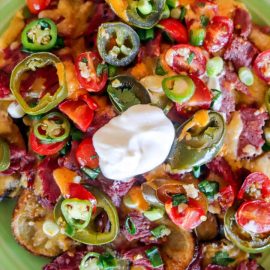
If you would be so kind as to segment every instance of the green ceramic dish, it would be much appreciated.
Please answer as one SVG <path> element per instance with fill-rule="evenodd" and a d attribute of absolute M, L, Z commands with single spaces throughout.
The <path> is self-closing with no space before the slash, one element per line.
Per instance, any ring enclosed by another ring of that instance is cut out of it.
<path fill-rule="evenodd" d="M 0 203 L 0 270 L 41 270 L 42 268 L 48 261 L 47 259 L 33 256 L 17 244 L 12 235 L 10 226 L 12 213 L 15 203 L 14 201 L 8 200 Z M 269 13 L 270 7 L 270 0 L 245 0 L 246 5 L 252 13 L 254 19 L 257 23 L 270 25 L 270 17 Z M 23 0 L 0 0 L 0 33 L 3 32 L 14 12 L 24 5 L 25 1 Z M 262 265 L 266 270 L 270 270 L 270 251 L 269 253 L 264 254 L 260 261 Z"/>

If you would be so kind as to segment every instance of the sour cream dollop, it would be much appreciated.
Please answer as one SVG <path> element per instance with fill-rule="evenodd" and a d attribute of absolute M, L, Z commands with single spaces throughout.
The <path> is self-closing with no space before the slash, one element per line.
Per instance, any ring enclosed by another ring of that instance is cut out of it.
<path fill-rule="evenodd" d="M 108 123 L 97 131 L 93 137 L 93 143 L 96 151 L 99 157 L 99 162 L 101 171 L 105 177 L 113 180 L 117 180 L 125 182 L 130 180 L 133 176 L 147 172 L 153 169 L 164 162 L 168 155 L 172 145 L 175 135 L 175 130 L 171 122 L 160 108 L 146 104 L 141 104 L 133 106 L 120 115 L 114 118 Z"/>

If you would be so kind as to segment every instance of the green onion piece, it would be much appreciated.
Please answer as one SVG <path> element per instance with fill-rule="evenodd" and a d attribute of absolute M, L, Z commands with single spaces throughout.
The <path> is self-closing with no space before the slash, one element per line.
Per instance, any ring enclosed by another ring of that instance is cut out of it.
<path fill-rule="evenodd" d="M 214 110 L 215 103 L 220 97 L 222 95 L 222 91 L 215 89 L 211 89 L 211 91 L 212 91 L 214 95 L 210 106 L 212 110 L 213 108 Z"/>
<path fill-rule="evenodd" d="M 171 231 L 167 226 L 163 225 L 160 225 L 157 227 L 152 230 L 151 229 L 151 233 L 155 238 L 159 239 L 157 238 L 162 238 L 162 237 L 170 235 Z"/>
<path fill-rule="evenodd" d="M 149 219 L 151 221 L 155 221 L 160 219 L 163 218 L 164 214 L 165 214 L 165 210 L 162 208 L 153 208 L 143 213 L 145 217 Z"/>
<path fill-rule="evenodd" d="M 254 76 L 252 72 L 249 68 L 245 67 L 241 67 L 238 72 L 239 77 L 242 83 L 243 83 L 248 86 L 249 86 L 253 85 L 254 81 Z"/>
<path fill-rule="evenodd" d="M 156 75 L 160 75 L 163 76 L 167 74 L 168 72 L 164 70 L 160 62 L 160 60 L 158 60 L 155 71 Z"/>
<path fill-rule="evenodd" d="M 217 265 L 224 266 L 228 266 L 229 264 L 234 262 L 236 260 L 234 259 L 229 257 L 229 256 L 228 252 L 224 251 L 220 251 L 215 254 L 215 255 L 212 259 L 213 263 Z"/>
<path fill-rule="evenodd" d="M 166 3 L 169 7 L 173 8 L 177 8 L 175 7 L 179 6 L 179 1 L 177 0 L 166 0 Z"/>
<path fill-rule="evenodd" d="M 141 41 L 145 41 L 150 40 L 154 38 L 154 28 L 149 28 L 151 29 L 138 29 L 136 30 L 139 37 Z"/>
<path fill-rule="evenodd" d="M 95 180 L 99 175 L 101 171 L 100 172 L 100 168 L 92 169 L 85 167 L 81 168 L 81 169 L 90 179 Z"/>
<path fill-rule="evenodd" d="M 179 19 L 181 15 L 181 9 L 179 8 L 173 8 L 170 13 L 170 17 L 175 19 Z"/>
<path fill-rule="evenodd" d="M 164 9 L 162 15 L 162 19 L 165 19 L 170 17 L 170 10 L 167 4 L 166 6 L 165 4 Z"/>
<path fill-rule="evenodd" d="M 224 62 L 222 58 L 218 56 L 208 60 L 206 67 L 206 70 L 208 77 L 215 77 L 219 75 L 223 70 L 224 66 Z"/>
<path fill-rule="evenodd" d="M 189 77 L 185 75 L 178 75 L 166 78 L 162 81 L 162 86 L 163 90 L 168 98 L 175 102 L 180 103 L 180 104 L 189 100 L 193 95 L 195 91 L 195 85 L 192 79 Z"/>
<path fill-rule="evenodd" d="M 104 252 L 106 253 L 101 254 L 98 261 L 98 266 L 103 270 L 111 270 L 116 268 L 117 266 L 117 261 L 115 257 L 109 252 Z"/>
<path fill-rule="evenodd" d="M 80 265 L 79 269 L 81 270 L 98 269 L 99 269 L 98 265 L 97 265 L 100 254 L 95 252 L 88 252 L 83 258 L 80 264 Z"/>
<path fill-rule="evenodd" d="M 198 185 L 199 190 L 207 196 L 205 197 L 212 199 L 216 193 L 217 194 L 219 191 L 219 183 L 214 181 L 209 181 L 205 180 L 201 182 Z"/>
<path fill-rule="evenodd" d="M 201 167 L 199 166 L 195 166 L 197 167 L 193 167 L 193 173 L 194 177 L 198 179 L 200 177 L 201 173 Z"/>
<path fill-rule="evenodd" d="M 0 137 L 0 172 L 8 169 L 10 165 L 10 149 L 8 143 L 3 140 Z"/>
<path fill-rule="evenodd" d="M 201 46 L 203 45 L 206 34 L 206 33 L 205 29 L 201 28 L 197 28 L 199 29 L 195 29 L 191 30 L 190 35 L 190 44 L 194 46 Z"/>
<path fill-rule="evenodd" d="M 184 20 L 187 13 L 187 11 L 186 7 L 182 6 L 184 7 L 181 7 L 181 14 L 179 19 L 182 21 Z"/>
<path fill-rule="evenodd" d="M 204 15 L 201 15 L 200 18 L 201 24 L 203 27 L 207 27 L 209 23 L 209 21 L 210 21 L 208 17 Z"/>
<path fill-rule="evenodd" d="M 135 235 L 137 230 L 136 227 L 136 226 L 130 217 L 127 217 L 125 223 L 125 227 L 129 234 L 134 235 Z"/>
<path fill-rule="evenodd" d="M 177 206 L 183 203 L 187 203 L 188 201 L 187 196 L 184 194 L 174 194 L 176 195 L 172 195 L 172 204 L 173 206 Z"/>
<path fill-rule="evenodd" d="M 191 54 L 190 52 L 189 58 L 188 56 L 187 63 L 190 65 L 191 64 L 195 56 L 196 55 L 192 52 Z"/>
<path fill-rule="evenodd" d="M 145 251 L 146 254 L 153 267 L 155 268 L 159 267 L 163 265 L 163 262 L 158 249 L 157 247 L 153 247 Z"/>
<path fill-rule="evenodd" d="M 105 64 L 98 64 L 96 72 L 98 77 L 99 77 L 104 73 L 108 73 L 108 66 Z"/>
<path fill-rule="evenodd" d="M 153 6 L 152 6 L 150 1 L 148 0 L 139 0 L 138 5 L 137 7 L 140 12 L 144 15 L 149 15 L 153 10 Z"/>

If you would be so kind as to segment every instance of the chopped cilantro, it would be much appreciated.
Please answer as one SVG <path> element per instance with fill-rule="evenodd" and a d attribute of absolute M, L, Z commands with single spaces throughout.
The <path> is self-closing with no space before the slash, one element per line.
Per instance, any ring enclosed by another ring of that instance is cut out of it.
<path fill-rule="evenodd" d="M 187 203 L 188 201 L 188 200 L 185 194 L 176 194 L 172 196 L 172 204 L 173 206 L 177 206 L 181 204 L 182 203 Z"/>
<path fill-rule="evenodd" d="M 105 64 L 98 64 L 96 72 L 98 77 L 99 77 L 104 73 L 108 73 L 108 66 Z"/>
<path fill-rule="evenodd" d="M 198 184 L 199 190 L 204 193 L 206 197 L 211 198 L 213 198 L 215 194 L 217 194 L 219 190 L 219 183 L 214 181 L 210 181 L 204 180 Z"/>
<path fill-rule="evenodd" d="M 201 15 L 200 18 L 201 24 L 203 27 L 207 27 L 209 23 L 209 18 L 207 16 L 203 15 Z"/>
<path fill-rule="evenodd" d="M 234 259 L 229 257 L 229 256 L 228 252 L 225 251 L 221 251 L 216 253 L 212 260 L 214 264 L 216 264 L 222 266 L 228 266 L 229 264 L 234 262 L 236 260 Z"/>

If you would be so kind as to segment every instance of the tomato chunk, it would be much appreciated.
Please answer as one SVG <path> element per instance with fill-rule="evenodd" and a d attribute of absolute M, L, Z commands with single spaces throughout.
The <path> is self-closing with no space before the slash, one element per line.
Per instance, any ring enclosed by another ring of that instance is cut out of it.
<path fill-rule="evenodd" d="M 215 16 L 207 28 L 206 36 L 205 40 L 204 45 L 205 48 L 208 52 L 213 53 L 220 51 L 222 49 L 227 45 L 231 38 L 233 33 L 233 22 L 230 18 L 219 16 Z"/>
<path fill-rule="evenodd" d="M 179 20 L 171 18 L 167 18 L 169 19 L 164 19 L 159 22 L 159 26 L 162 28 L 165 33 L 167 33 L 170 38 L 171 39 L 178 43 L 188 43 L 188 35 L 187 30 L 184 26 Z"/>
<path fill-rule="evenodd" d="M 270 82 L 270 50 L 268 50 L 263 52 L 258 55 L 254 62 L 254 69 L 257 75 L 263 80 L 269 84 Z"/>
<path fill-rule="evenodd" d="M 75 67 L 76 73 L 78 80 L 83 88 L 84 88 L 90 92 L 98 92 L 102 90 L 105 86 L 108 78 L 108 71 L 106 70 L 106 66 L 101 66 L 102 60 L 100 56 L 97 53 L 93 52 L 84 52 L 78 56 L 75 62 Z"/>
<path fill-rule="evenodd" d="M 52 0 L 27 0 L 26 2 L 29 9 L 31 13 L 36 14 L 37 14 L 41 11 L 47 8 L 49 5 L 51 1 Z"/>
<path fill-rule="evenodd" d="M 186 72 L 192 75 L 200 76 L 200 75 L 204 74 L 206 67 L 206 59 L 201 49 L 190 45 L 186 45 L 182 44 L 180 45 L 176 45 L 172 47 L 166 52 L 165 59 L 166 63 L 177 73 L 184 72 Z"/>
<path fill-rule="evenodd" d="M 79 145 L 76 152 L 76 158 L 79 164 L 83 167 L 87 167 L 91 169 L 94 169 L 98 167 L 99 165 L 99 159 L 95 150 L 93 144 L 92 138 L 87 138 L 83 140 Z"/>
<path fill-rule="evenodd" d="M 270 203 L 258 200 L 254 200 L 256 201 L 250 201 L 243 203 L 237 211 L 236 216 L 236 222 L 245 230 L 252 233 L 266 233 L 270 231 Z"/>
<path fill-rule="evenodd" d="M 264 174 L 259 172 L 255 172 L 248 175 L 243 184 L 238 194 L 238 199 L 257 200 L 266 200 L 264 201 L 270 202 L 270 179 Z"/>

